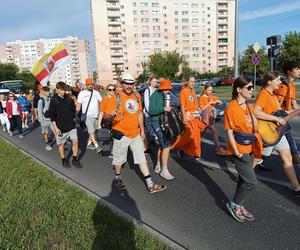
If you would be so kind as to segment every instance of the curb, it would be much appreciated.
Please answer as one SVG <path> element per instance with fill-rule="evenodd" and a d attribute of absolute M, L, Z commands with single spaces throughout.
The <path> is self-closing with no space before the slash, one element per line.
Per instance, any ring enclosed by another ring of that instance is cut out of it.
<path fill-rule="evenodd" d="M 18 146 L 4 136 L 0 134 L 1 138 L 11 145 L 17 148 L 25 155 L 29 157 L 44 167 L 51 171 L 57 176 L 62 178 L 72 185 L 78 187 L 83 190 L 89 195 L 95 198 L 101 199 L 98 202 L 102 205 L 104 205 L 111 209 L 114 212 L 120 216 L 131 222 L 136 226 L 141 229 L 146 231 L 152 235 L 155 236 L 168 245 L 174 249 L 182 250 L 183 249 L 188 249 L 179 243 L 173 240 L 161 232 L 157 230 L 151 226 L 133 217 L 116 206 L 105 200 L 100 196 L 91 190 L 80 184 L 80 183 L 64 174 L 59 171 L 46 163 L 37 158 L 29 152 Z"/>

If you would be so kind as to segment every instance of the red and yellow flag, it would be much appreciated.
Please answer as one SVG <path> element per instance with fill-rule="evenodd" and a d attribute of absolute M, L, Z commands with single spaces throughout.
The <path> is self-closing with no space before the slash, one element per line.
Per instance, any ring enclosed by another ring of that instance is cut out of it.
<path fill-rule="evenodd" d="M 47 85 L 47 83 L 52 73 L 57 69 L 69 63 L 71 63 L 71 60 L 68 53 L 63 44 L 60 44 L 55 47 L 47 54 L 46 54 L 36 62 L 33 66 L 31 70 L 31 72 L 39 82 L 43 85 Z"/>

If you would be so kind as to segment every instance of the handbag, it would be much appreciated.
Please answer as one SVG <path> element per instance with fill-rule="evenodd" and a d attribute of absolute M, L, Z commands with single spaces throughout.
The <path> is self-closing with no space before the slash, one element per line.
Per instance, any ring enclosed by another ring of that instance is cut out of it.
<path fill-rule="evenodd" d="M 102 128 L 98 128 L 100 129 L 96 129 L 95 132 L 95 137 L 96 141 L 110 141 L 111 139 L 111 134 L 109 130 L 110 129 Z"/>
<path fill-rule="evenodd" d="M 92 99 L 93 91 L 91 91 L 91 93 L 87 107 L 85 112 L 84 113 L 82 112 L 80 117 L 80 121 L 81 123 L 85 123 L 87 118 L 87 114 L 91 100 Z"/>

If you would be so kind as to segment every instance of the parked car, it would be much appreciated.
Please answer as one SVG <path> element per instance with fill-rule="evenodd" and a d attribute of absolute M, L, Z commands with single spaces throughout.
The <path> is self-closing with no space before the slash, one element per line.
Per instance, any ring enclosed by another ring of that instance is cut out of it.
<path fill-rule="evenodd" d="M 206 83 L 211 81 L 208 79 L 197 79 L 196 82 L 197 80 L 197 84 L 201 85 L 199 86 L 204 86 L 205 84 Z"/>
<path fill-rule="evenodd" d="M 0 95 L 8 96 L 9 92 L 12 91 L 10 89 L 2 88 L 0 90 Z"/>
<path fill-rule="evenodd" d="M 214 86 L 220 86 L 221 84 L 221 79 L 223 78 L 219 77 L 215 77 L 213 78 L 212 78 L 208 81 Z"/>
<path fill-rule="evenodd" d="M 221 78 L 221 79 L 220 82 L 221 80 L 221 85 L 230 86 L 233 84 L 234 80 L 232 76 L 230 75 L 227 76 L 223 78 Z"/>
<path fill-rule="evenodd" d="M 214 112 L 215 120 L 217 120 L 217 121 L 221 119 L 224 115 L 224 112 L 228 104 L 229 103 L 224 100 L 220 99 L 222 102 L 223 103 L 214 107 Z"/>

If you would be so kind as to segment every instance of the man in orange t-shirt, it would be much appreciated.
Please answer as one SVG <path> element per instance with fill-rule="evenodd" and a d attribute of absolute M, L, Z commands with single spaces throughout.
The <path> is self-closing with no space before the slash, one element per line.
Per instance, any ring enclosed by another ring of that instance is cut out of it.
<path fill-rule="evenodd" d="M 135 81 L 129 73 L 125 72 L 122 78 L 122 90 L 111 98 L 110 106 L 113 111 L 111 114 L 115 116 L 112 127 L 112 136 L 114 141 L 113 148 L 113 164 L 115 167 L 115 174 L 114 185 L 120 189 L 125 189 L 126 187 L 123 183 L 121 176 L 122 165 L 127 161 L 127 157 L 128 147 L 130 147 L 134 158 L 134 163 L 139 165 L 140 170 L 144 176 L 149 192 L 154 193 L 162 191 L 166 188 L 166 186 L 155 184 L 152 181 L 144 152 L 144 147 L 143 138 L 145 137 L 141 98 L 139 94 L 134 91 Z"/>
<path fill-rule="evenodd" d="M 183 157 L 182 152 L 195 160 L 200 160 L 201 154 L 201 137 L 200 132 L 202 128 L 204 128 L 203 124 L 201 123 L 200 116 L 198 100 L 195 92 L 194 87 L 196 82 L 194 77 L 189 77 L 187 80 L 186 85 L 182 87 L 179 96 L 181 110 L 184 124 L 185 124 L 185 129 L 182 135 L 181 134 L 173 145 L 171 149 L 177 149 L 180 157 Z"/>
<path fill-rule="evenodd" d="M 299 106 L 297 103 L 296 90 L 295 83 L 294 85 L 295 79 L 296 79 L 300 77 L 300 62 L 288 61 L 283 66 L 283 70 L 286 76 L 286 83 L 281 84 L 279 89 L 276 93 L 277 96 L 281 105 L 282 109 L 288 112 L 289 113 L 299 108 Z M 286 137 L 290 146 L 291 153 L 293 158 L 293 163 L 296 165 L 300 165 L 300 158 L 297 146 L 294 140 L 292 135 L 292 131 L 289 131 L 286 135 Z"/>

